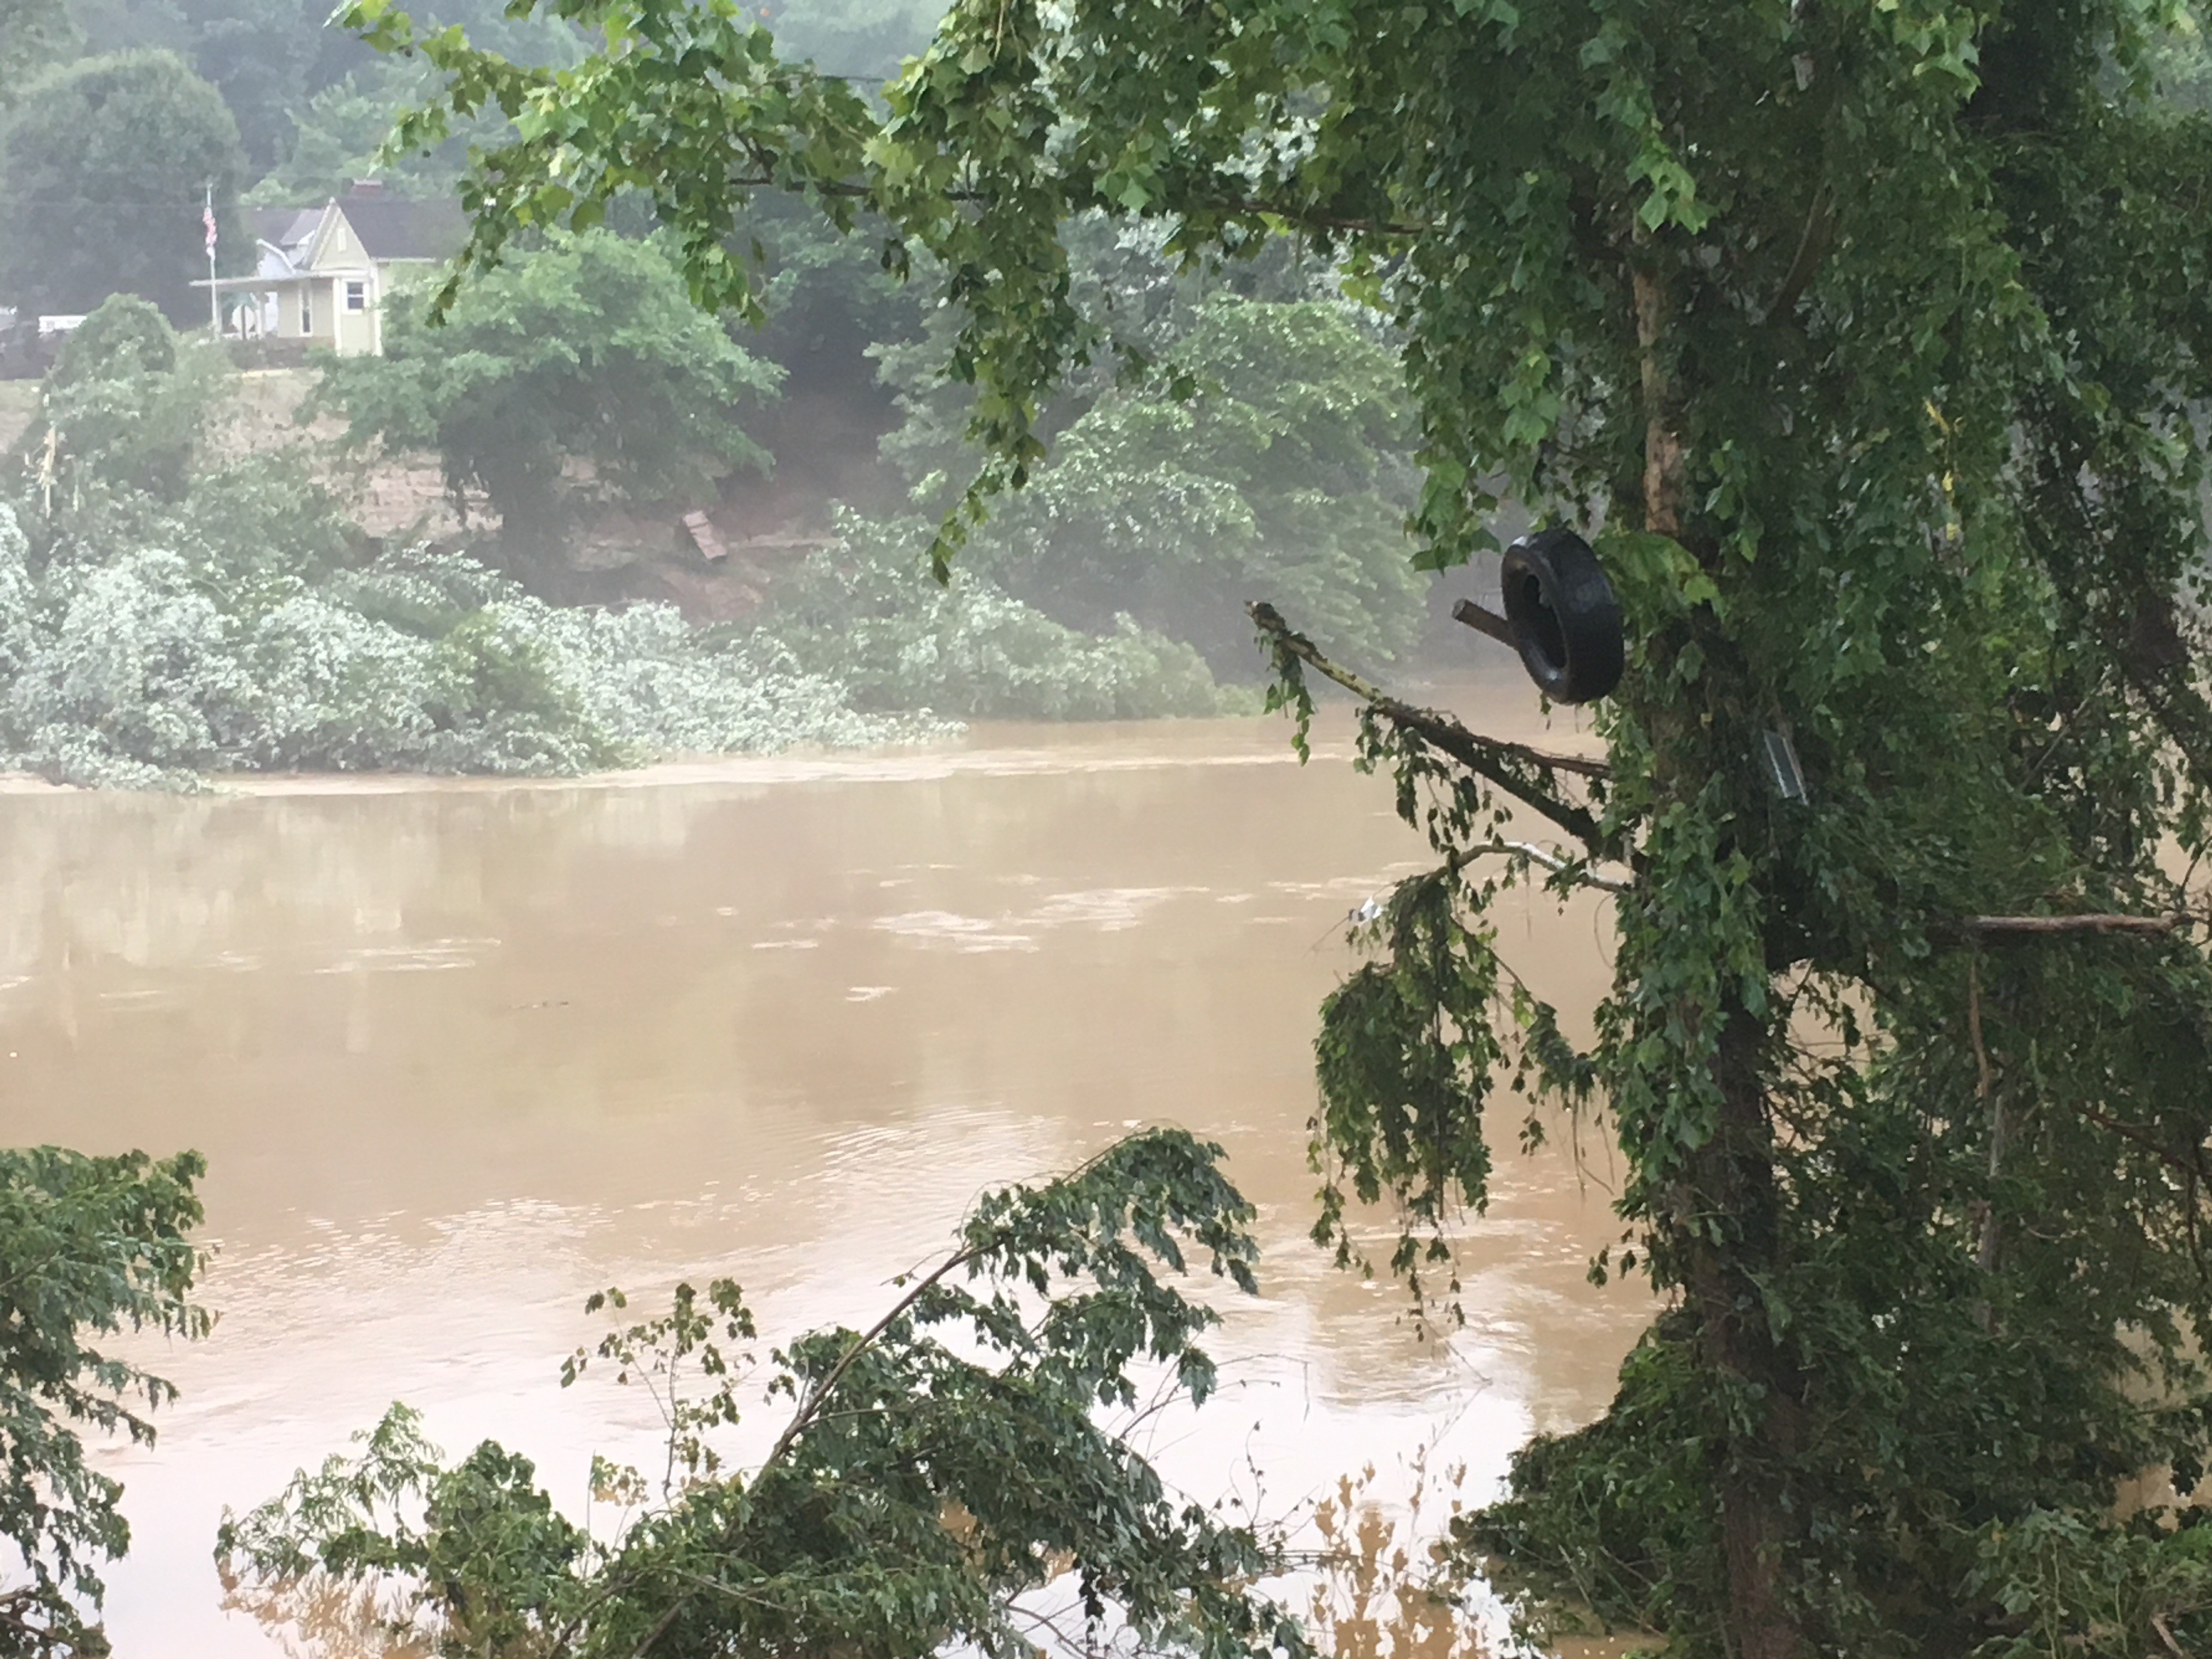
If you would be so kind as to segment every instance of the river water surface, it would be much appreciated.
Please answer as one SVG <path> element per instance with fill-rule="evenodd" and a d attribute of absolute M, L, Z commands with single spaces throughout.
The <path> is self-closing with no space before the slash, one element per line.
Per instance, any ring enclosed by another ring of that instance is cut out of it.
<path fill-rule="evenodd" d="M 893 1294 L 888 1279 L 931 1255 L 980 1189 L 1063 1169 L 1134 1125 L 1168 1121 L 1220 1140 L 1262 1218 L 1261 1297 L 1227 1297 L 1221 1396 L 1150 1429 L 1158 1461 L 1187 1492 L 1287 1516 L 1371 1463 L 1382 1495 L 1424 1447 L 1478 1498 L 1528 1434 L 1589 1420 L 1649 1310 L 1636 1289 L 1587 1285 L 1587 1257 L 1613 1235 L 1601 1152 L 1578 1168 L 1562 1134 L 1533 1158 L 1510 1151 L 1520 1109 L 1501 1109 L 1496 1201 L 1464 1231 L 1467 1328 L 1441 1346 L 1416 1340 L 1395 1292 L 1334 1271 L 1307 1242 L 1313 1182 L 1304 1164 L 1316 1005 L 1354 959 L 1334 926 L 1426 851 L 1392 813 L 1389 784 L 1352 772 L 1339 726 L 1297 766 L 1279 720 L 977 730 L 953 746 L 876 757 L 723 762 L 574 784 L 268 781 L 201 799 L 64 793 L 0 795 L 0 1141 L 205 1152 L 212 1337 L 154 1357 L 182 1391 L 151 1449 L 110 1449 L 102 1463 L 126 1482 L 135 1547 L 110 1573 L 109 1630 L 121 1659 L 241 1659 L 283 1652 L 283 1635 L 224 1602 L 210 1553 L 221 1510 L 249 1507 L 404 1398 L 450 1452 L 491 1434 L 535 1459 L 557 1498 L 580 1503 L 592 1451 L 645 1462 L 657 1437 L 648 1401 L 603 1382 L 556 1386 L 560 1357 L 596 1334 L 580 1302 L 611 1283 L 649 1310 L 679 1276 L 735 1275 L 771 1334 L 834 1321 L 865 1325 Z M 1601 988 L 1607 945 L 1598 908 L 1533 899 L 1503 913 L 1500 948 L 1573 1018 Z M 1504 735 L 1534 732 L 1527 686 L 1502 679 L 1460 691 Z"/>

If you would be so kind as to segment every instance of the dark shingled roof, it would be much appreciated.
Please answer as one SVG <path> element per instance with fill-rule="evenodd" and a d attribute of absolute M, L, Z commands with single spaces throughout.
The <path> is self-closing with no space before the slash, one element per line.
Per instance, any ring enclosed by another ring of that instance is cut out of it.
<path fill-rule="evenodd" d="M 245 211 L 248 229 L 258 240 L 288 250 L 307 237 L 320 221 L 321 208 L 251 208 Z"/>
<path fill-rule="evenodd" d="M 412 258 L 443 259 L 458 252 L 465 240 L 468 222 L 459 204 L 450 201 L 409 201 L 394 198 L 350 196 L 338 198 L 337 204 L 370 257 L 378 259 Z"/>

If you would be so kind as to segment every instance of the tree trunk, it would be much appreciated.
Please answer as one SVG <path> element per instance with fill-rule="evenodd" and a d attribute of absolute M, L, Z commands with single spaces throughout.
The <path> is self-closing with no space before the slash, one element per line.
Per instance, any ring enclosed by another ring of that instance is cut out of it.
<path fill-rule="evenodd" d="M 1755 1280 L 1778 1261 L 1778 1232 L 1772 1136 L 1760 1073 L 1762 1041 L 1759 1024 L 1740 1004 L 1726 1012 L 1715 1071 L 1722 1111 L 1715 1135 L 1689 1155 L 1668 1224 L 1698 1329 L 1700 1358 L 1731 1394 L 1748 1391 L 1760 1401 L 1748 1431 L 1730 1422 L 1717 1479 L 1727 1585 L 1723 1635 L 1731 1659 L 1800 1659 L 1808 1649 L 1786 1596 L 1787 1550 L 1792 1528 L 1783 1498 L 1783 1468 L 1796 1448 L 1804 1381 L 1775 1342 Z M 1661 261 L 1647 241 L 1631 261 L 1632 295 L 1645 425 L 1642 495 L 1646 530 L 1678 539 L 1684 536 L 1686 454 L 1677 428 L 1678 391 L 1667 351 L 1673 299 Z M 1702 732 L 1686 726 L 1677 734 L 1680 771 L 1701 781 L 1712 760 Z M 1655 769 L 1662 776 L 1677 769 L 1663 759 Z"/>
<path fill-rule="evenodd" d="M 1730 1429 L 1718 1478 L 1728 1595 L 1726 1635 L 1733 1659 L 1796 1659 L 1807 1650 L 1786 1595 L 1786 1552 L 1791 1533 L 1780 1467 L 1796 1449 L 1803 1382 L 1796 1368 L 1774 1341 L 1754 1278 L 1775 1264 L 1777 1237 L 1771 1132 L 1758 1072 L 1759 1033 L 1755 1021 L 1739 1010 L 1725 1027 L 1717 1070 L 1723 1105 L 1718 1133 L 1690 1158 L 1680 1223 L 1692 1223 L 1686 1275 L 1703 1359 L 1730 1390 L 1754 1392 L 1761 1404 L 1749 1430 Z"/>

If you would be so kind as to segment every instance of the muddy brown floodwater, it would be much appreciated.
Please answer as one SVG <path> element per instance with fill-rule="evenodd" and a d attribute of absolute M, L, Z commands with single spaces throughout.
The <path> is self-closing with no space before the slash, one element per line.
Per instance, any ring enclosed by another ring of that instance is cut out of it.
<path fill-rule="evenodd" d="M 1468 1327 L 1441 1350 L 1414 1340 L 1395 1293 L 1332 1270 L 1307 1242 L 1312 1182 L 1303 1164 L 1316 1004 L 1352 959 L 1332 924 L 1423 858 L 1382 781 L 1352 771 L 1340 723 L 1301 769 L 1279 720 L 985 729 L 931 753 L 717 763 L 574 784 L 261 781 L 202 799 L 58 793 L 0 797 L 0 1141 L 205 1152 L 212 1337 L 155 1357 L 182 1390 L 152 1449 L 108 1449 L 101 1463 L 125 1480 L 135 1547 L 110 1572 L 109 1628 L 120 1659 L 241 1659 L 283 1650 L 262 1624 L 223 1605 L 210 1553 L 221 1510 L 252 1504 L 403 1398 L 450 1451 L 491 1434 L 534 1458 L 557 1498 L 579 1504 L 592 1452 L 643 1462 L 657 1438 L 647 1401 L 607 1384 L 556 1387 L 559 1358 L 595 1331 L 579 1304 L 610 1283 L 657 1299 L 678 1276 L 736 1275 L 771 1334 L 879 1311 L 891 1277 L 939 1248 L 980 1188 L 1066 1167 L 1131 1126 L 1165 1120 L 1222 1140 L 1263 1218 L 1262 1297 L 1231 1302 L 1215 1348 L 1229 1386 L 1201 1412 L 1153 1424 L 1153 1453 L 1184 1491 L 1290 1515 L 1370 1463 L 1382 1495 L 1423 1447 L 1479 1496 L 1525 1436 L 1591 1419 L 1649 1310 L 1635 1288 L 1589 1286 L 1586 1258 L 1612 1235 L 1601 1155 L 1579 1171 L 1559 1140 L 1529 1159 L 1510 1152 L 1518 1109 L 1501 1111 L 1496 1201 L 1465 1233 Z M 1535 899 L 1505 912 L 1500 943 L 1518 970 L 1578 1016 L 1601 988 L 1607 945 L 1597 908 Z M 1458 690 L 1495 730 L 1534 731 L 1526 684 L 1504 678 Z"/>

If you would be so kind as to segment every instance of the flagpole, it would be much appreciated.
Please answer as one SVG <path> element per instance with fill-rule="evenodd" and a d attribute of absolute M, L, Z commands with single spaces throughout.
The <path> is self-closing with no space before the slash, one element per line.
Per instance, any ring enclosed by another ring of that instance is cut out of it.
<path fill-rule="evenodd" d="M 210 283 L 211 332 L 219 342 L 222 333 L 219 293 L 216 288 L 216 234 L 212 207 L 212 179 L 207 181 L 204 210 Z"/>

